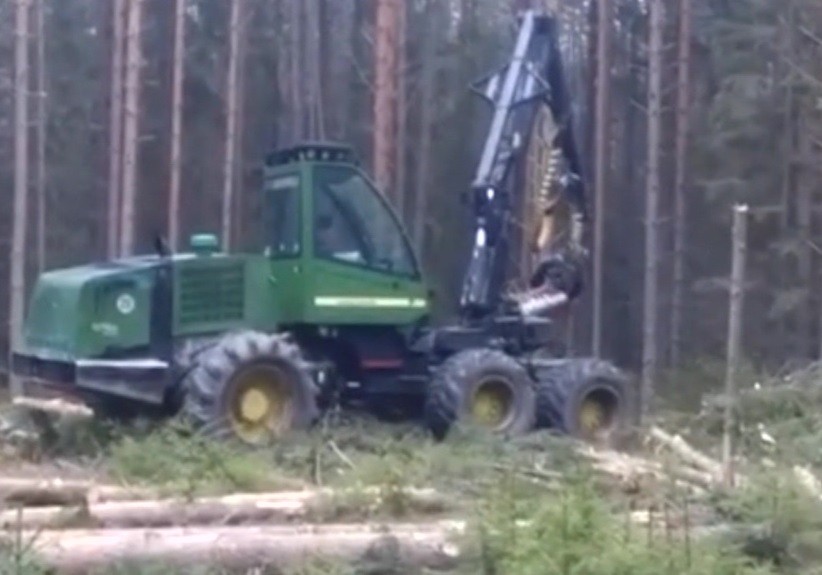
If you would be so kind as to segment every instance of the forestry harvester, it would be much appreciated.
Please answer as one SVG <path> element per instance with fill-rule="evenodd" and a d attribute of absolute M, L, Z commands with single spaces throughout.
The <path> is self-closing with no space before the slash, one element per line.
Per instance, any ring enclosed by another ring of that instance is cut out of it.
<path fill-rule="evenodd" d="M 583 180 L 555 18 L 529 10 L 520 16 L 518 36 L 510 62 L 473 86 L 493 110 L 467 202 L 474 216 L 473 246 L 464 280 L 458 317 L 443 327 L 431 322 L 431 295 L 401 222 L 345 145 L 310 143 L 273 151 L 265 157 L 262 196 L 265 240 L 256 253 L 224 253 L 215 235 L 194 234 L 187 253 L 171 253 L 160 240 L 155 253 L 42 273 L 33 291 L 19 349 L 14 350 L 12 371 L 28 399 L 58 395 L 81 403 L 104 415 L 157 412 L 185 419 L 206 433 L 235 438 L 252 445 L 263 444 L 291 430 L 309 428 L 329 406 L 364 407 L 375 414 L 419 416 L 435 438 L 443 439 L 452 428 L 469 424 L 511 437 L 542 426 L 591 440 L 610 437 L 629 420 L 630 381 L 619 369 L 600 359 L 552 357 L 546 350 L 556 331 L 551 315 L 581 294 L 585 251 L 580 244 L 582 226 L 587 220 Z M 556 127 L 552 159 L 540 189 L 538 224 L 528 239 L 536 257 L 528 288 L 514 293 L 506 287 L 514 208 L 525 193 L 517 181 L 538 115 L 549 111 Z M 570 232 L 562 243 L 555 243 L 553 201 L 558 194 L 570 208 Z"/>

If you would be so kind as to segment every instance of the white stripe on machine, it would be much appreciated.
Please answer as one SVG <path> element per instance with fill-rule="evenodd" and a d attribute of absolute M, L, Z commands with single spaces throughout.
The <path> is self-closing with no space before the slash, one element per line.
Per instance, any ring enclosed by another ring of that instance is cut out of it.
<path fill-rule="evenodd" d="M 314 305 L 318 307 L 352 307 L 375 308 L 424 308 L 426 304 L 426 300 L 422 298 L 403 298 L 381 297 L 363 297 L 341 296 L 318 296 L 314 298 Z"/>

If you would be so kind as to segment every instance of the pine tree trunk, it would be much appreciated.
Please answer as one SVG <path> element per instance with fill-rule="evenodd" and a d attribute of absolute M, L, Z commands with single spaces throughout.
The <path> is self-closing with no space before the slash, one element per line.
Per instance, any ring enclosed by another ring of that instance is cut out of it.
<path fill-rule="evenodd" d="M 353 99 L 352 81 L 353 73 L 353 51 L 352 47 L 354 40 L 352 35 L 355 28 L 356 8 L 354 4 L 357 0 L 334 0 L 327 3 L 327 9 L 329 13 L 328 21 L 331 23 L 327 40 L 329 48 L 327 55 L 329 59 L 330 79 L 329 89 L 326 93 L 326 100 L 329 112 L 333 119 L 332 132 L 338 141 L 345 141 L 349 139 L 351 120 L 351 106 Z"/>
<path fill-rule="evenodd" d="M 12 239 L 10 269 L 10 319 L 9 323 L 11 351 L 20 347 L 25 309 L 25 251 L 28 207 L 27 201 L 28 189 L 28 107 L 29 83 L 28 36 L 30 0 L 16 0 L 15 56 L 15 97 L 15 126 L 14 141 L 15 145 L 14 194 L 14 218 L 12 224 Z M 22 393 L 22 383 L 14 377 L 10 377 L 10 389 L 14 397 Z"/>
<path fill-rule="evenodd" d="M 38 272 L 44 271 L 46 267 L 47 240 L 46 233 L 46 215 L 47 211 L 46 198 L 47 175 L 46 170 L 46 141 L 47 119 L 46 102 L 47 98 L 45 60 L 45 49 L 44 0 L 35 0 L 37 78 L 36 82 L 37 102 L 36 161 L 37 216 L 36 233 L 37 263 Z"/>
<path fill-rule="evenodd" d="M 690 80 L 691 0 L 680 0 L 678 52 L 678 68 L 675 159 L 674 208 L 673 285 L 671 319 L 671 364 L 676 367 L 681 360 L 682 342 L 682 324 L 685 283 L 684 271 L 685 263 L 685 224 L 686 212 L 685 181 L 687 166 L 687 152 L 689 136 Z"/>
<path fill-rule="evenodd" d="M 325 114 L 323 104 L 323 90 L 321 42 L 322 27 L 321 12 L 318 0 L 309 0 L 305 5 L 306 33 L 306 49 L 309 65 L 306 71 L 308 83 L 307 98 L 309 105 L 309 137 L 314 140 L 324 140 L 326 135 Z"/>
<path fill-rule="evenodd" d="M 376 183 L 382 192 L 388 193 L 391 188 L 395 145 L 397 78 L 396 70 L 397 58 L 397 0 L 378 0 L 376 19 L 376 40 L 374 50 L 375 69 L 374 122 L 373 169 Z"/>
<path fill-rule="evenodd" d="M 128 9 L 126 64 L 124 141 L 123 152 L 123 171 L 121 237 L 120 252 L 122 256 L 134 254 L 135 248 L 137 172 L 140 140 L 139 128 L 142 55 L 141 37 L 143 0 L 129 0 Z"/>
<path fill-rule="evenodd" d="M 436 90 L 437 70 L 436 50 L 437 46 L 436 36 L 439 23 L 435 16 L 443 12 L 430 7 L 425 14 L 426 24 L 425 29 L 427 38 L 422 47 L 421 70 L 419 137 L 417 148 L 417 156 L 415 186 L 414 240 L 419 254 L 423 254 L 425 245 L 426 223 L 428 212 L 428 200 L 431 166 L 431 143 L 433 127 L 434 99 Z"/>
<path fill-rule="evenodd" d="M 224 170 L 224 175 L 222 200 L 222 234 L 224 249 L 229 250 L 231 243 L 234 172 L 236 161 L 235 153 L 236 145 L 237 99 L 237 85 L 239 58 L 238 48 L 240 35 L 240 10 L 241 0 L 233 0 L 231 6 L 230 28 L 229 33 L 230 42 L 227 87 L 227 101 L 225 113 L 226 119 Z"/>
<path fill-rule="evenodd" d="M 407 47 L 406 31 L 407 23 L 407 8 L 405 3 L 400 2 L 397 9 L 397 60 L 396 71 L 397 93 L 396 101 L 397 113 L 397 122 L 395 148 L 395 174 L 394 191 L 396 202 L 395 207 L 402 218 L 405 212 L 407 176 L 406 153 L 408 116 L 406 61 Z"/>
<path fill-rule="evenodd" d="M 175 20 L 172 93 L 172 118 L 170 168 L 170 179 L 168 216 L 168 224 L 169 244 L 174 251 L 179 249 L 180 195 L 181 161 L 184 65 L 185 57 L 185 0 L 175 0 Z"/>
<path fill-rule="evenodd" d="M 599 357 L 602 353 L 603 295 L 604 273 L 604 242 L 605 228 L 604 223 L 606 211 L 605 200 L 608 177 L 610 134 L 610 116 L 609 112 L 611 55 L 611 33 L 612 19 L 611 0 L 598 0 L 597 37 L 597 74 L 596 99 L 595 172 L 595 203 L 594 256 L 593 317 L 592 351 L 594 356 Z"/>
<path fill-rule="evenodd" d="M 649 415 L 654 401 L 654 389 L 658 371 L 657 332 L 658 319 L 657 315 L 658 255 L 658 221 L 660 178 L 662 115 L 662 76 L 664 9 L 663 0 L 650 0 L 650 13 L 648 91 L 648 131 L 647 146 L 648 166 L 645 203 L 645 259 L 643 326 L 642 413 L 643 420 Z"/>
<path fill-rule="evenodd" d="M 291 88 L 292 132 L 292 143 L 296 143 L 305 138 L 305 109 L 303 99 L 304 78 L 303 53 L 304 46 L 303 39 L 304 24 L 303 13 L 303 0 L 292 0 L 288 5 L 289 12 L 288 17 L 291 33 L 290 53 L 291 59 L 290 67 L 291 79 L 289 83 Z"/>
<path fill-rule="evenodd" d="M 126 0 L 113 0 L 112 11 L 113 28 L 112 41 L 112 52 L 110 109 L 109 176 L 108 194 L 107 241 L 107 254 L 110 259 L 117 256 L 119 252 L 121 196 L 122 186 L 123 139 L 122 135 L 123 123 L 123 79 L 124 57 L 124 35 Z"/>
<path fill-rule="evenodd" d="M 240 13 L 240 24 L 241 32 L 238 44 L 237 98 L 236 117 L 235 150 L 234 191 L 235 189 L 232 211 L 233 215 L 232 226 L 234 230 L 234 245 L 242 245 L 244 241 L 243 231 L 247 229 L 243 224 L 245 217 L 246 194 L 244 192 L 246 174 L 245 157 L 246 88 L 246 62 L 249 42 L 248 33 L 248 24 L 253 16 L 254 8 L 243 2 Z"/>

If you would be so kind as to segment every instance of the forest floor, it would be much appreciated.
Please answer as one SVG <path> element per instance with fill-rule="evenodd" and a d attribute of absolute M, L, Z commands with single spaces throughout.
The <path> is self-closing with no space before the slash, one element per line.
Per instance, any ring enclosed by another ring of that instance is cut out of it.
<path fill-rule="evenodd" d="M 294 436 L 272 448 L 254 451 L 202 440 L 171 424 L 117 427 L 99 421 L 59 420 L 57 440 L 47 447 L 9 422 L 20 418 L 9 406 L 0 415 L 0 497 L 3 501 L 0 573 L 176 573 L 390 574 L 566 573 L 574 565 L 591 574 L 658 573 L 663 560 L 666 573 L 712 574 L 821 573 L 822 545 L 822 426 L 822 372 L 814 367 L 787 377 L 750 382 L 739 392 L 735 486 L 726 486 L 719 463 L 723 397 L 706 395 L 699 407 L 682 413 L 667 410 L 619 451 L 582 444 L 544 432 L 509 441 L 463 431 L 438 444 L 414 424 L 384 423 L 359 415 L 335 415 L 310 434 Z"/>

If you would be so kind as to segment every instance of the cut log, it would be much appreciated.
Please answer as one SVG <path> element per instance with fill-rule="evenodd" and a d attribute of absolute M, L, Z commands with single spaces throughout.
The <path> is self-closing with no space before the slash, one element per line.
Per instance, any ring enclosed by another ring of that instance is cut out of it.
<path fill-rule="evenodd" d="M 17 397 L 12 400 L 12 404 L 16 407 L 23 409 L 85 420 L 93 417 L 94 413 L 89 407 L 78 402 L 58 398 L 48 399 L 43 399 L 32 397 Z"/>
<path fill-rule="evenodd" d="M 337 518 L 345 515 L 346 504 L 356 507 L 356 514 L 368 513 L 370 509 L 380 509 L 390 495 L 375 488 L 358 491 L 338 491 L 324 490 L 272 493 L 251 493 L 198 499 L 191 501 L 176 499 L 112 502 L 69 507 L 53 506 L 0 512 L 0 527 L 30 529 L 44 528 L 49 529 L 84 526 L 89 527 L 156 527 L 194 525 L 234 525 L 255 522 L 286 522 L 299 518 L 311 518 L 315 516 L 329 516 Z M 435 513 L 447 510 L 450 504 L 443 497 L 432 490 L 403 490 L 395 496 L 401 497 L 406 508 L 421 513 Z"/>
<path fill-rule="evenodd" d="M 53 505 L 76 505 L 83 504 L 88 501 L 117 501 L 137 499 L 144 499 L 156 495 L 151 490 L 110 485 L 99 485 L 92 482 L 80 480 L 67 480 L 55 479 L 51 480 L 23 478 L 0 477 L 0 498 L 6 505 L 44 506 Z"/>
<path fill-rule="evenodd" d="M 623 453 L 608 451 L 599 451 L 590 446 L 584 446 L 579 449 L 580 453 L 592 461 L 592 466 L 600 472 L 624 479 L 644 475 L 651 476 L 660 481 L 671 480 L 680 483 L 684 483 L 693 489 L 702 490 L 710 489 L 714 482 L 711 475 L 702 471 L 678 465 L 668 465 Z"/>
<path fill-rule="evenodd" d="M 51 506 L 0 512 L 0 527 L 4 529 L 20 528 L 25 529 L 79 527 L 111 528 L 179 526 L 190 525 L 231 525 L 254 522 L 281 522 L 305 515 L 307 504 L 298 500 L 263 500 L 229 503 L 214 498 L 190 503 L 177 500 L 143 501 L 132 501 L 73 507 Z"/>
<path fill-rule="evenodd" d="M 806 467 L 795 465 L 793 468 L 793 473 L 800 484 L 807 491 L 809 495 L 817 499 L 822 499 L 822 482 Z"/>
<path fill-rule="evenodd" d="M 434 569 L 452 569 L 459 559 L 460 551 L 454 539 L 465 532 L 465 524 L 461 522 L 437 522 L 419 524 L 352 525 L 198 528 L 171 528 L 152 530 L 132 529 L 48 531 L 36 533 L 23 532 L 23 541 L 33 541 L 32 550 L 40 563 L 61 573 L 77 574 L 130 564 L 152 562 L 171 568 L 207 565 L 213 568 L 236 569 L 251 569 L 262 566 L 285 570 L 323 559 L 352 564 L 378 558 L 397 564 Z"/>
<path fill-rule="evenodd" d="M 684 461 L 708 473 L 714 478 L 722 479 L 723 471 L 722 465 L 717 461 L 701 453 L 691 446 L 679 435 L 673 436 L 655 426 L 650 429 L 650 437 L 669 448 L 680 457 Z"/>

